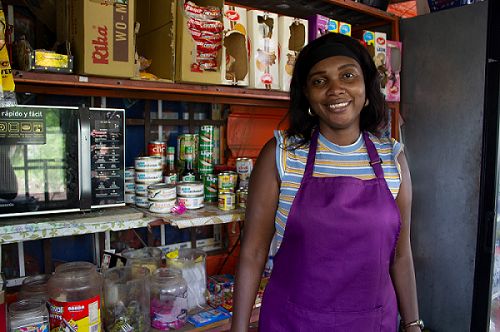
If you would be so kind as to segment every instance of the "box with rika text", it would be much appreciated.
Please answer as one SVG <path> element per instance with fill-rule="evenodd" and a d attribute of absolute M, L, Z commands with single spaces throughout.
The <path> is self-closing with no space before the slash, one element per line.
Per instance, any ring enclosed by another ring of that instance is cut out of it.
<path fill-rule="evenodd" d="M 246 8 L 229 5 L 224 5 L 223 21 L 224 25 L 223 36 L 222 55 L 224 60 L 221 64 L 222 84 L 245 86 L 249 86 L 249 65 L 248 48 L 247 25 L 247 10 Z"/>
<path fill-rule="evenodd" d="M 222 84 L 221 69 L 221 61 L 223 61 L 221 48 L 223 24 L 222 17 L 224 2 L 223 0 L 197 0 L 195 5 L 195 3 L 183 0 L 179 0 L 177 4 L 176 18 L 175 43 L 175 82 L 181 83 L 218 84 Z M 215 16 L 215 12 L 220 13 Z"/>
<path fill-rule="evenodd" d="M 279 44 L 279 67 L 280 87 L 282 91 L 289 91 L 290 87 L 290 83 L 298 54 L 307 43 L 308 39 L 308 20 L 286 16 L 280 16 L 278 20 Z"/>
<path fill-rule="evenodd" d="M 134 0 L 128 0 L 127 4 L 123 4 L 107 2 L 98 2 L 90 0 L 57 0 L 56 5 L 57 35 L 58 42 L 70 41 L 71 52 L 74 57 L 74 73 L 81 75 L 93 75 L 126 78 L 134 77 L 135 52 L 134 47 Z"/>
<path fill-rule="evenodd" d="M 247 13 L 247 19 L 249 43 L 250 61 L 250 87 L 264 89 L 280 89 L 278 54 L 278 14 L 257 10 L 249 10 Z"/>

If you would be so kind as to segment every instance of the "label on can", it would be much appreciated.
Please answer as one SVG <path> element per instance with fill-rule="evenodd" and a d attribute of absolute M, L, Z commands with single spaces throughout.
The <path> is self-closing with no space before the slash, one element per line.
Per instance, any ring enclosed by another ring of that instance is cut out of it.
<path fill-rule="evenodd" d="M 219 192 L 218 199 L 218 206 L 220 209 L 227 210 L 235 209 L 235 194 L 231 192 L 230 192 L 222 191 L 224 192 Z"/>
<path fill-rule="evenodd" d="M 213 157 L 213 152 L 212 148 L 208 149 L 203 149 L 200 147 L 198 163 L 198 172 L 202 174 L 208 174 L 213 172 L 214 170 Z"/>
<path fill-rule="evenodd" d="M 101 332 L 100 295 L 87 300 L 75 302 L 60 302 L 50 298 L 50 321 L 51 331 L 56 331 L 65 330 L 83 332 Z"/>
<path fill-rule="evenodd" d="M 222 173 L 218 174 L 218 189 L 221 190 L 225 190 L 234 189 L 234 175 L 228 172 L 224 172 L 226 173 Z"/>
<path fill-rule="evenodd" d="M 185 151 L 186 146 L 189 146 L 193 148 L 194 156 L 193 160 L 193 164 L 196 165 L 197 159 L 197 154 L 198 150 L 197 147 L 198 139 L 198 135 L 190 134 L 181 134 L 183 135 L 178 135 L 177 147 L 178 155 L 178 167 L 184 167 L 186 159 L 185 156 L 186 149 Z"/>
<path fill-rule="evenodd" d="M 250 158 L 237 158 L 236 161 L 236 166 L 237 172 L 241 180 L 247 180 L 250 176 L 251 172 L 253 168 L 253 160 Z"/>
<path fill-rule="evenodd" d="M 150 212 L 157 213 L 170 213 L 173 206 L 174 208 L 176 200 L 174 199 L 170 200 L 156 201 L 149 201 L 149 208 Z"/>
<path fill-rule="evenodd" d="M 139 157 L 135 158 L 135 166 L 136 174 L 138 170 L 161 170 L 162 168 L 162 161 L 161 157 L 157 156 L 154 156 L 150 157 Z"/>
<path fill-rule="evenodd" d="M 161 170 L 147 171 L 136 171 L 136 177 L 135 181 L 138 182 L 161 182 L 162 180 L 162 170 L 160 169 Z"/>
<path fill-rule="evenodd" d="M 136 196 L 135 192 L 133 193 L 126 192 L 125 195 L 125 203 L 128 204 L 135 204 L 135 194 Z"/>
<path fill-rule="evenodd" d="M 218 178 L 216 175 L 212 174 L 204 174 L 203 178 L 205 201 L 216 202 L 218 199 Z"/>
<path fill-rule="evenodd" d="M 165 162 L 166 156 L 166 143 L 164 142 L 157 141 L 153 142 L 149 142 L 148 145 L 148 155 L 151 156 L 157 156 L 161 157 L 163 163 Z"/>
<path fill-rule="evenodd" d="M 147 196 L 144 196 L 136 194 L 135 198 L 135 202 L 136 206 L 146 208 L 150 207 L 149 206 L 149 201 Z"/>
<path fill-rule="evenodd" d="M 204 194 L 204 186 L 202 182 L 198 181 L 193 181 L 191 182 L 180 182 L 176 185 L 177 189 L 177 195 L 180 196 L 199 196 Z"/>
<path fill-rule="evenodd" d="M 241 207 L 245 208 L 246 206 L 248 191 L 243 189 L 238 189 L 236 192 L 237 205 L 240 207 Z"/>
<path fill-rule="evenodd" d="M 135 178 L 135 167 L 126 167 L 125 170 L 125 178 L 124 176 L 125 181 L 130 180 L 134 180 Z"/>
<path fill-rule="evenodd" d="M 204 207 L 204 197 L 202 194 L 201 196 L 185 197 L 178 197 L 178 201 L 183 203 L 187 209 L 197 209 L 203 207 Z"/>
<path fill-rule="evenodd" d="M 126 194 L 128 192 L 135 192 L 135 181 L 125 181 L 125 190 Z"/>
<path fill-rule="evenodd" d="M 200 129 L 199 133 L 200 137 L 200 148 L 204 148 L 208 147 L 213 148 L 213 144 L 214 126 L 206 125 L 208 126 L 201 126 Z"/>
<path fill-rule="evenodd" d="M 175 185 L 169 184 L 155 184 L 157 185 L 152 185 L 148 187 L 148 197 L 150 202 L 156 200 L 171 200 L 176 198 L 176 189 Z"/>

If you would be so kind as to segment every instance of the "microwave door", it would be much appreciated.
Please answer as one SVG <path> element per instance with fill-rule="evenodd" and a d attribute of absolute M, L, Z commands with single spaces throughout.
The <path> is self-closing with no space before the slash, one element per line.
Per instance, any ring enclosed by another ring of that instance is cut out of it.
<path fill-rule="evenodd" d="M 80 198 L 80 210 L 87 210 L 91 209 L 92 199 L 91 163 L 91 135 L 90 112 L 88 108 L 82 107 L 79 111 L 80 121 L 79 142 L 80 146 L 79 153 L 79 157 L 80 161 L 79 166 Z"/>
<path fill-rule="evenodd" d="M 79 210 L 79 199 L 80 185 L 78 177 L 80 159 L 78 133 L 79 129 L 78 118 L 78 109 L 74 107 L 19 106 L 0 110 L 0 124 L 6 133 L 0 137 L 0 217 L 56 212 L 66 212 Z"/>

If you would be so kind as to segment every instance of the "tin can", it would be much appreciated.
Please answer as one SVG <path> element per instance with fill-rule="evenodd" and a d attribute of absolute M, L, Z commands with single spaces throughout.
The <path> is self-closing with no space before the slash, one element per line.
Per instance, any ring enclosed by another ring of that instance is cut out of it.
<path fill-rule="evenodd" d="M 197 159 L 198 153 L 198 139 L 199 135 L 191 134 L 182 134 L 178 136 L 177 144 L 178 158 L 178 167 L 182 169 L 185 165 L 185 150 L 186 146 L 192 146 L 194 154 L 193 165 L 197 165 L 198 157 Z"/>
<path fill-rule="evenodd" d="M 250 180 L 242 180 L 240 179 L 239 185 L 239 189 L 248 189 L 249 181 Z"/>
<path fill-rule="evenodd" d="M 134 192 L 135 192 L 135 181 L 130 181 L 126 180 L 125 183 L 125 193 Z"/>
<path fill-rule="evenodd" d="M 198 173 L 203 174 L 208 174 L 213 173 L 214 169 L 213 154 L 213 148 L 211 145 L 210 147 L 206 147 L 204 148 L 200 147 L 199 153 L 198 164 Z"/>
<path fill-rule="evenodd" d="M 234 178 L 235 178 L 234 174 L 233 174 L 229 172 L 226 172 L 218 174 L 218 187 L 219 191 L 231 190 L 234 191 Z"/>
<path fill-rule="evenodd" d="M 237 172 L 241 180 L 246 180 L 249 178 L 253 168 L 253 160 L 250 158 L 237 158 L 236 161 L 236 166 Z"/>
<path fill-rule="evenodd" d="M 217 175 L 211 174 L 204 174 L 203 177 L 205 201 L 216 202 L 218 199 L 218 179 Z"/>
<path fill-rule="evenodd" d="M 138 195 L 148 196 L 148 187 L 156 184 L 160 184 L 157 182 L 153 182 L 149 181 L 151 182 L 137 183 L 136 181 L 135 188 L 135 193 Z"/>
<path fill-rule="evenodd" d="M 137 171 L 156 170 L 162 170 L 162 161 L 161 157 L 157 156 L 148 156 L 144 157 L 136 157 L 135 160 L 135 168 L 137 174 Z"/>
<path fill-rule="evenodd" d="M 230 210 L 235 209 L 235 202 L 236 198 L 235 193 L 227 191 L 220 191 L 218 195 L 218 207 L 223 210 Z"/>
<path fill-rule="evenodd" d="M 185 205 L 187 209 L 196 209 L 204 207 L 204 196 L 202 195 L 200 196 L 178 196 L 177 200 Z"/>
<path fill-rule="evenodd" d="M 151 204 L 151 201 L 158 201 L 175 200 L 176 196 L 176 186 L 172 184 L 154 184 L 156 185 L 152 185 L 148 186 L 148 197 Z"/>
<path fill-rule="evenodd" d="M 135 197 L 135 202 L 136 206 L 146 208 L 150 207 L 149 206 L 149 201 L 147 196 L 140 195 L 136 194 Z"/>
<path fill-rule="evenodd" d="M 165 165 L 166 157 L 166 146 L 167 146 L 165 142 L 158 141 L 148 142 L 148 155 L 151 156 L 159 156 L 162 160 L 162 165 Z"/>
<path fill-rule="evenodd" d="M 135 192 L 125 192 L 125 203 L 128 204 L 135 204 L 135 196 L 136 196 Z"/>
<path fill-rule="evenodd" d="M 141 171 L 136 170 L 136 177 L 135 181 L 144 183 L 145 182 L 152 182 L 161 183 L 162 181 L 162 171 L 160 168 L 159 170 Z"/>
<path fill-rule="evenodd" d="M 247 200 L 248 192 L 246 189 L 238 189 L 236 192 L 237 205 L 240 207 L 246 208 L 246 204 Z"/>
<path fill-rule="evenodd" d="M 220 126 L 219 128 L 218 126 L 214 128 L 213 143 L 214 148 L 213 153 L 214 165 L 220 164 Z"/>
<path fill-rule="evenodd" d="M 214 126 L 208 125 L 204 126 L 200 126 L 199 134 L 200 136 L 200 149 L 208 147 L 213 148 L 213 144 Z"/>
<path fill-rule="evenodd" d="M 134 181 L 135 179 L 135 167 L 127 167 L 125 168 L 124 179 L 126 182 L 130 180 Z"/>
<path fill-rule="evenodd" d="M 191 182 L 180 182 L 176 185 L 177 191 L 177 195 L 180 196 L 184 197 L 191 196 L 203 196 L 204 194 L 204 187 L 203 182 L 197 181 L 193 181 Z"/>
<path fill-rule="evenodd" d="M 171 213 L 171 209 L 175 206 L 176 201 L 175 199 L 172 199 L 168 200 L 163 200 L 149 201 L 149 211 L 153 213 Z"/>

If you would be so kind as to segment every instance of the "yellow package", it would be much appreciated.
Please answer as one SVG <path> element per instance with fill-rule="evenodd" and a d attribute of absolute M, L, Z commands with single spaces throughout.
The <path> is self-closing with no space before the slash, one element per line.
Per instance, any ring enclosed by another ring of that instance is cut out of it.
<path fill-rule="evenodd" d="M 10 61 L 8 53 L 5 33 L 6 29 L 6 25 L 5 16 L 3 10 L 0 10 L 0 21 L 1 25 L 0 38 L 0 65 L 2 84 L 2 89 L 4 93 L 8 92 L 12 92 L 15 90 L 15 86 L 12 74 L 11 66 L 10 65 Z"/>

